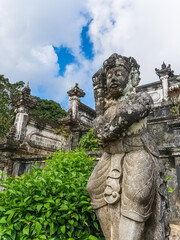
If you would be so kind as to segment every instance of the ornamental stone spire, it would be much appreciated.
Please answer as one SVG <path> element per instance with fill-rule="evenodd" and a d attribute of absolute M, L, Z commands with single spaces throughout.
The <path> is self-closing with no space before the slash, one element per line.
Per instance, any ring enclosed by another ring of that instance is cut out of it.
<path fill-rule="evenodd" d="M 70 103 L 70 108 L 72 115 L 72 119 L 75 119 L 73 120 L 77 119 L 78 115 L 78 110 L 80 99 L 80 97 L 84 97 L 85 96 L 85 92 L 81 89 L 79 87 L 77 82 L 74 87 L 70 90 L 67 92 L 70 98 L 69 97 Z"/>
<path fill-rule="evenodd" d="M 168 81 L 169 77 L 175 76 L 174 75 L 174 71 L 171 70 L 171 65 L 166 66 L 166 65 L 163 61 L 163 63 L 160 70 L 156 68 L 155 70 L 157 75 L 158 75 L 159 78 L 162 83 L 162 95 L 163 101 L 167 101 L 168 99 L 168 92 L 169 86 Z"/>
<path fill-rule="evenodd" d="M 32 97 L 30 93 L 31 93 L 31 90 L 29 86 L 29 82 L 28 81 L 27 86 L 24 87 L 18 96 L 14 96 L 14 98 L 12 102 L 12 104 L 15 108 L 15 115 L 16 113 L 15 119 L 13 133 L 14 131 L 14 140 L 21 141 L 23 141 L 25 134 L 28 118 L 30 109 L 34 108 L 37 104 L 37 100 L 33 98 Z"/>
<path fill-rule="evenodd" d="M 74 87 L 70 90 L 67 92 L 70 97 L 75 97 L 73 96 L 79 97 L 77 98 L 84 97 L 85 96 L 85 92 L 81 89 L 79 87 L 77 82 Z"/>

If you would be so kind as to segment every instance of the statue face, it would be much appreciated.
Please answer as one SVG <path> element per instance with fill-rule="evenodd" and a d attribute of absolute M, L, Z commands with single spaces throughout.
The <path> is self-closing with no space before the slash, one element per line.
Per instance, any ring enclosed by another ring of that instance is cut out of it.
<path fill-rule="evenodd" d="M 115 98 L 116 99 L 123 95 L 123 91 L 128 83 L 129 75 L 126 69 L 122 66 L 117 66 L 119 67 L 115 67 L 108 70 L 106 75 L 107 79 L 107 88 L 109 97 Z"/>

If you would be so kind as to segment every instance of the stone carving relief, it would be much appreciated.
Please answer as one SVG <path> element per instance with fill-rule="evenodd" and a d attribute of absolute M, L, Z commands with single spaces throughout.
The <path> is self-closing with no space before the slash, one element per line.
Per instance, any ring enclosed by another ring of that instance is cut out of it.
<path fill-rule="evenodd" d="M 148 92 L 149 94 L 152 98 L 155 105 L 162 101 L 162 92 L 157 90 L 155 91 Z"/>
<path fill-rule="evenodd" d="M 28 142 L 31 147 L 36 147 L 44 149 L 54 150 L 58 151 L 56 150 L 62 149 L 63 144 L 63 140 L 64 140 L 63 138 L 61 142 L 59 139 L 51 138 L 53 137 L 43 136 L 43 135 L 36 132 L 32 132 L 28 137 L 27 135 Z"/>
<path fill-rule="evenodd" d="M 93 76 L 93 82 L 96 112 L 96 118 L 93 124 L 95 133 L 101 142 L 103 149 L 103 153 L 101 159 L 96 166 L 88 182 L 87 189 L 91 198 L 91 204 L 96 213 L 106 240 L 167 240 L 169 235 L 168 214 L 167 212 L 168 204 L 166 182 L 164 175 L 162 166 L 159 160 L 159 154 L 156 145 L 154 141 L 147 131 L 147 122 L 146 118 L 151 110 L 152 98 L 146 93 L 136 93 L 135 89 L 139 82 L 139 66 L 134 58 L 130 57 L 128 58 L 117 54 L 113 54 L 103 63 L 103 67 Z"/>

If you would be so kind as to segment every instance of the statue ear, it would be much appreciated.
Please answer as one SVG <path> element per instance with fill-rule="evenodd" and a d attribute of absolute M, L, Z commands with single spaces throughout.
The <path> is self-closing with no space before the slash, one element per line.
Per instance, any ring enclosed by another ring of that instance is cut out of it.
<path fill-rule="evenodd" d="M 131 82 L 132 87 L 135 88 L 136 88 L 137 84 L 138 85 L 140 81 L 140 74 L 139 70 L 135 69 L 137 68 L 132 67 L 130 72 L 129 75 L 129 82 Z"/>

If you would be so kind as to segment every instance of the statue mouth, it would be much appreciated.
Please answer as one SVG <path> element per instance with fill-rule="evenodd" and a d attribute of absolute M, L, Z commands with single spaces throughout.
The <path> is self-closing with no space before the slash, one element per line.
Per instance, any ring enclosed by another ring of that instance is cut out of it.
<path fill-rule="evenodd" d="M 119 84 L 115 83 L 114 83 L 110 85 L 111 88 L 115 88 L 119 86 Z"/>

